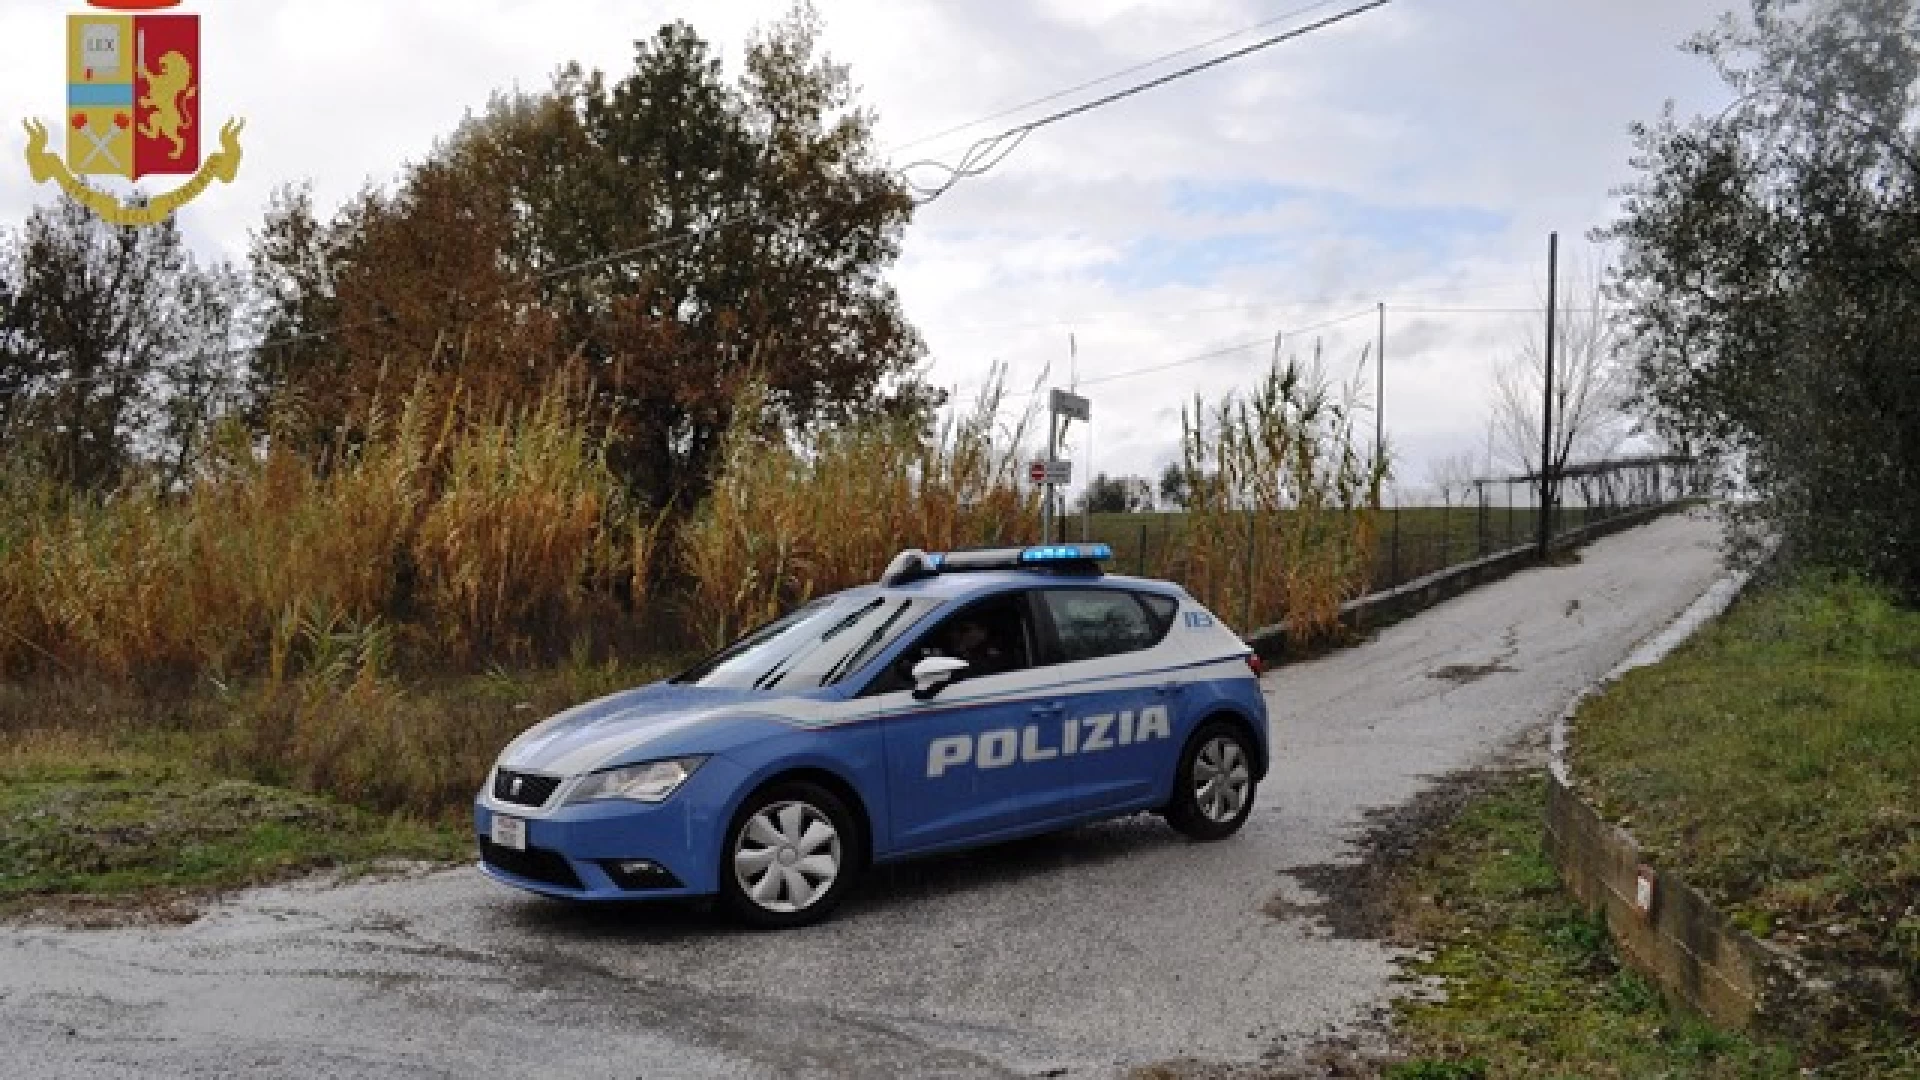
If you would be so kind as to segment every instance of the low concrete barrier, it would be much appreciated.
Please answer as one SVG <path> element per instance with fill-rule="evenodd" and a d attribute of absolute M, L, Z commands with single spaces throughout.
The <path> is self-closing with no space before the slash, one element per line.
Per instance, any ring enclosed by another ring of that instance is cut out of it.
<path fill-rule="evenodd" d="M 1430 574 L 1397 587 L 1343 603 L 1339 619 L 1342 633 L 1357 634 L 1407 618 L 1481 585 L 1504 578 L 1540 562 L 1536 545 L 1531 544 L 1512 548 Z M 1698 504 L 1691 500 L 1633 510 L 1565 533 L 1549 544 L 1552 551 L 1564 551 L 1645 523 L 1670 512 Z M 1317 642 L 1290 642 L 1284 625 L 1273 625 L 1256 631 L 1245 639 L 1267 663 L 1276 663 L 1311 652 Z"/>
<path fill-rule="evenodd" d="M 1608 821 L 1556 775 L 1550 780 L 1546 811 L 1546 844 L 1568 890 L 1589 909 L 1601 913 L 1627 961 L 1670 994 L 1727 1027 L 1777 1026 L 1792 1013 L 1792 1002 L 1800 981 L 1784 956 L 1737 927 L 1707 899 L 1682 880 L 1648 865 L 1634 837 Z"/>

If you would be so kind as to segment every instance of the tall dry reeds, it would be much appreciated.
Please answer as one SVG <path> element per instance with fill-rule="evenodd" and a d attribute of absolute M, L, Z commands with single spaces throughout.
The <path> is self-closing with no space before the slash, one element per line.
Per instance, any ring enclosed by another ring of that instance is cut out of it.
<path fill-rule="evenodd" d="M 617 481 L 578 420 L 573 396 L 555 387 L 529 407 L 479 421 L 450 447 L 442 480 L 412 539 L 411 552 L 419 570 L 427 623 L 440 632 L 439 650 L 456 655 L 528 655 L 567 637 L 604 588 L 588 588 L 627 556 L 623 548 L 631 517 L 625 509 Z"/>
<path fill-rule="evenodd" d="M 716 645 L 815 596 L 872 580 L 894 554 L 906 546 L 933 550 L 1030 541 L 1038 537 L 1038 495 L 1022 483 L 1020 468 L 1033 418 L 1031 407 L 1010 425 L 998 419 L 1006 398 L 1003 373 L 997 373 L 967 412 L 952 415 L 931 433 L 910 420 L 878 418 L 826 429 L 799 440 L 784 437 L 769 423 L 759 395 L 752 390 L 737 406 L 711 493 L 680 533 L 677 554 L 688 581 L 691 628 L 706 644 Z"/>
<path fill-rule="evenodd" d="M 401 650 L 433 667 L 562 651 L 586 610 L 613 595 L 613 578 L 631 569 L 634 520 L 577 410 L 577 388 L 557 379 L 534 404 L 521 410 L 485 409 L 417 387 L 388 410 L 378 405 L 318 461 L 276 438 L 259 447 L 237 427 L 218 436 L 219 448 L 184 493 L 136 487 L 101 498 L 62 493 L 21 474 L 0 479 L 0 670 L 137 677 L 265 673 L 279 678 L 309 666 L 313 627 L 388 627 Z"/>
<path fill-rule="evenodd" d="M 1335 627 L 1341 602 L 1366 591 L 1382 474 L 1357 445 L 1355 427 L 1359 381 L 1337 389 L 1327 377 L 1317 355 L 1307 364 L 1276 358 L 1261 383 L 1245 396 L 1229 396 L 1211 406 L 1198 397 L 1183 415 L 1184 464 L 1190 492 L 1186 528 L 1174 562 L 1187 589 L 1242 632 L 1280 622 L 1296 640 L 1322 635 Z"/>

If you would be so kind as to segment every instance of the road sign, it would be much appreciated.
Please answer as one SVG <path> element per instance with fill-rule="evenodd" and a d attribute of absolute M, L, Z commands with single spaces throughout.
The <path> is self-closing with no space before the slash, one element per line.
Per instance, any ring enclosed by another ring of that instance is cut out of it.
<path fill-rule="evenodd" d="M 1090 421 L 1090 402 L 1087 398 L 1056 388 L 1051 390 L 1051 411 L 1058 415 L 1084 422 Z"/>
<path fill-rule="evenodd" d="M 1034 484 L 1066 485 L 1071 483 L 1072 463 L 1068 460 L 1052 459 L 1054 460 L 1033 460 L 1029 466 L 1029 477 Z"/>

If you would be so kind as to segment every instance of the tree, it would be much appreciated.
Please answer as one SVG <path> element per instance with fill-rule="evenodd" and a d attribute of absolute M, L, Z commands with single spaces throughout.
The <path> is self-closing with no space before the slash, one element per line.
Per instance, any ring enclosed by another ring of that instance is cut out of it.
<path fill-rule="evenodd" d="M 1161 504 L 1171 509 L 1185 509 L 1189 500 L 1190 491 L 1188 474 L 1180 462 L 1169 462 L 1162 471 L 1158 486 L 1158 490 Z"/>
<path fill-rule="evenodd" d="M 135 465 L 164 462 L 174 480 L 189 466 L 201 431 L 228 393 L 226 336 L 239 293 L 239 279 L 224 267 L 202 268 L 189 253 L 173 221 L 149 228 L 122 228 L 103 223 L 77 203 L 66 200 L 34 210 L 23 229 L 0 240 L 0 433 L 9 448 L 22 447 L 60 483 L 97 491 L 119 485 Z"/>
<path fill-rule="evenodd" d="M 1596 268 L 1567 275 L 1555 322 L 1552 471 L 1556 475 L 1571 462 L 1603 459 L 1614 453 L 1632 426 L 1627 413 L 1630 369 L 1625 359 L 1620 319 L 1607 309 L 1603 273 Z M 1541 422 L 1545 392 L 1546 356 L 1542 337 L 1531 337 L 1495 373 L 1493 423 L 1503 460 L 1517 472 L 1538 473 L 1542 443 Z"/>
<path fill-rule="evenodd" d="M 332 420 L 387 386 L 426 376 L 509 397 L 557 366 L 576 366 L 595 389 L 611 463 L 645 501 L 686 504 L 702 495 L 736 400 L 749 383 L 762 389 L 769 415 L 792 429 L 871 412 L 895 412 L 925 421 L 935 399 L 912 374 L 925 349 L 883 275 L 897 257 L 913 204 L 903 184 L 876 158 L 870 114 L 856 106 L 847 70 L 818 54 L 819 20 L 804 6 L 751 42 L 737 83 L 727 82 L 718 57 L 690 27 L 675 22 L 636 46 L 633 68 L 619 80 L 569 67 L 544 94 L 499 96 L 386 194 L 372 191 L 322 228 L 297 194 L 282 199 L 256 240 L 256 279 L 274 284 L 270 324 L 293 332 L 325 318 L 343 327 L 320 353 L 260 354 L 263 382 Z"/>
<path fill-rule="evenodd" d="M 1147 512 L 1153 509 L 1151 487 L 1145 479 L 1137 476 L 1115 477 L 1102 473 L 1096 476 L 1082 493 L 1077 503 L 1076 512 L 1087 512 L 1099 514 L 1125 514 Z"/>
<path fill-rule="evenodd" d="M 1738 98 L 1717 118 L 1682 121 L 1671 113 L 1637 129 L 1639 177 L 1624 193 L 1623 214 L 1609 232 L 1623 252 L 1616 288 L 1628 307 L 1640 396 L 1661 429 L 1731 463 L 1758 499 L 1741 511 L 1741 523 L 1778 537 L 1792 560 L 1878 576 L 1912 600 L 1920 600 L 1920 121 L 1920 4 L 1913 0 L 1835 0 L 1815 6 L 1755 0 L 1750 24 L 1728 20 L 1690 45 L 1714 63 Z"/>
<path fill-rule="evenodd" d="M 1451 508 L 1456 498 L 1462 498 L 1475 487 L 1475 482 L 1479 477 L 1473 453 L 1462 451 L 1430 461 L 1427 469 L 1428 484 L 1431 491 L 1439 496 L 1444 506 Z"/>

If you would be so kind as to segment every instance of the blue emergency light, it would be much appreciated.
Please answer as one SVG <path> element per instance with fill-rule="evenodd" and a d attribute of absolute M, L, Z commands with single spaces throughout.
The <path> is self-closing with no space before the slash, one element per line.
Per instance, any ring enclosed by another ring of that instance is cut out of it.
<path fill-rule="evenodd" d="M 1099 563 L 1113 558 L 1110 544 L 1045 545 L 1020 548 L 989 548 L 930 554 L 916 549 L 903 550 L 890 563 L 880 582 L 883 586 L 894 587 L 941 574 L 1013 570 L 1030 570 L 1098 577 L 1102 573 Z"/>

